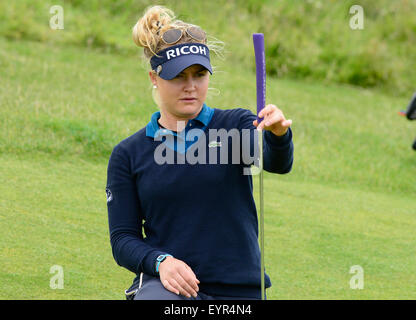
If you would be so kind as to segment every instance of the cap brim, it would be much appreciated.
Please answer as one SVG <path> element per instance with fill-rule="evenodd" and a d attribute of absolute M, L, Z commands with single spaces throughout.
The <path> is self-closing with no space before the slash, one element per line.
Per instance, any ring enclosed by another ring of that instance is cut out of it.
<path fill-rule="evenodd" d="M 161 65 L 162 69 L 158 76 L 166 80 L 170 80 L 177 76 L 181 72 L 185 69 L 192 65 L 197 64 L 204 66 L 212 75 L 212 68 L 209 60 L 205 57 L 201 55 L 187 55 L 185 56 L 181 56 L 166 62 Z"/>

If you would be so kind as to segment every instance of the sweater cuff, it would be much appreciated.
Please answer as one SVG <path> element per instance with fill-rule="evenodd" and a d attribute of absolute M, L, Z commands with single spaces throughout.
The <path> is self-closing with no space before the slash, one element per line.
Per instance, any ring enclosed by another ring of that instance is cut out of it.
<path fill-rule="evenodd" d="M 168 253 L 161 251 L 160 251 L 154 250 L 156 251 L 152 251 L 145 256 L 142 262 L 142 268 L 141 268 L 145 274 L 151 275 L 156 277 L 160 275 L 155 271 L 156 261 L 156 260 L 159 255 L 168 254 Z"/>
<path fill-rule="evenodd" d="M 280 148 L 285 145 L 289 144 L 292 139 L 292 132 L 290 127 L 289 127 L 286 133 L 282 136 L 277 136 L 270 131 L 265 131 L 264 133 L 264 137 L 268 145 L 275 148 Z"/>

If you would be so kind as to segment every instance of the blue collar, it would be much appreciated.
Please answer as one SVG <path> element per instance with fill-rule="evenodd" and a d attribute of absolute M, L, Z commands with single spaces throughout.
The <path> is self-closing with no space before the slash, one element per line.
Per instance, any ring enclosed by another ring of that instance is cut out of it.
<path fill-rule="evenodd" d="M 164 135 L 171 134 L 176 136 L 176 133 L 168 129 L 160 129 L 157 121 L 160 117 L 160 111 L 156 111 L 158 112 L 153 113 L 151 117 L 151 121 L 147 124 L 146 129 L 146 136 L 153 138 L 157 137 L 160 135 Z M 190 126 L 197 121 L 203 124 L 203 128 L 208 125 L 214 113 L 214 109 L 209 107 L 204 103 L 202 108 L 200 112 L 197 117 L 188 121 L 185 130 Z"/>

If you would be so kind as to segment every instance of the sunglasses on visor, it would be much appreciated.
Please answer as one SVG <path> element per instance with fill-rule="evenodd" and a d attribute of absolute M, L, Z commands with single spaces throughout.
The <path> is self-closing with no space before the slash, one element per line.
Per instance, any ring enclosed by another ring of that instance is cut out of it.
<path fill-rule="evenodd" d="M 162 41 L 166 44 L 170 45 L 175 43 L 179 41 L 183 36 L 184 34 L 182 29 L 178 29 L 174 28 L 176 29 L 170 29 L 166 31 L 162 34 Z M 201 28 L 192 26 L 185 29 L 186 34 L 193 39 L 201 42 L 206 40 L 206 34 Z"/>

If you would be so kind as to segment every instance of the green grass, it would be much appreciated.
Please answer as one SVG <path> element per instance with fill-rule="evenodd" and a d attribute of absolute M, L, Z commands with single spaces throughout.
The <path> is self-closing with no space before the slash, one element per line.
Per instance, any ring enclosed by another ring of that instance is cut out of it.
<path fill-rule="evenodd" d="M 358 4 L 353 0 L 304 1 L 242 0 L 195 1 L 189 0 L 165 0 L 157 3 L 173 9 L 179 19 L 201 25 L 208 33 L 226 43 L 226 56 L 238 62 L 241 68 L 252 68 L 251 58 L 248 52 L 253 52 L 250 35 L 254 32 L 264 32 L 267 41 L 266 52 L 268 74 L 286 78 L 318 80 L 329 83 L 345 83 L 365 87 L 374 87 L 395 94 L 408 95 L 414 88 L 416 77 L 414 72 L 408 72 L 416 68 L 416 21 L 414 17 L 416 0 L 362 0 L 358 3 L 364 9 L 364 30 L 354 30 L 350 29 L 350 7 Z M 144 0 L 92 0 L 88 1 L 70 0 L 49 0 L 39 1 L 17 0 L 12 2 L 0 1 L 0 35 L 8 39 L 58 43 L 99 49 L 104 52 L 114 52 L 124 55 L 136 55 L 137 50 L 131 39 L 131 30 L 146 7 L 155 4 Z M 52 16 L 49 10 L 53 5 L 61 5 L 64 11 L 64 30 L 51 30 L 48 23 Z"/>
<path fill-rule="evenodd" d="M 0 266 L 1 299 L 124 299 L 123 292 L 133 279 L 133 274 L 116 265 L 112 257 L 108 232 L 105 190 L 107 161 L 113 146 L 121 140 L 145 126 L 151 114 L 157 110 L 151 98 L 151 88 L 147 73 L 137 57 L 71 45 L 42 42 L 6 40 L 0 37 L 0 205 Z M 416 271 L 414 230 L 416 226 L 415 192 L 416 158 L 410 147 L 414 134 L 414 124 L 396 115 L 408 102 L 408 98 L 356 87 L 269 78 L 267 82 L 267 102 L 281 107 L 287 117 L 293 119 L 295 158 L 293 172 L 283 176 L 265 173 L 266 268 L 274 284 L 268 293 L 269 299 L 415 299 Z M 245 107 L 255 111 L 255 77 L 251 68 L 240 68 L 238 62 L 215 60 L 218 70 L 211 79 L 211 87 L 220 89 L 220 95 L 210 94 L 206 102 L 210 107 L 225 108 Z M 349 268 L 357 264 L 364 268 L 364 290 L 349 289 Z M 61 265 L 64 270 L 64 290 L 52 290 L 49 286 L 52 265 Z M 253 179 L 257 198 L 257 180 Z"/>
<path fill-rule="evenodd" d="M 414 205 L 408 196 L 359 190 L 355 188 L 336 188 L 326 185 L 294 181 L 282 183 L 277 179 L 269 179 L 266 185 L 268 191 L 265 197 L 270 203 L 265 207 L 266 243 L 266 267 L 274 281 L 269 293 L 272 298 L 281 299 L 415 299 L 413 288 L 416 280 L 414 273 L 416 265 L 413 230 L 416 225 Z M 349 268 L 354 265 L 360 265 L 364 270 L 364 290 L 351 290 L 349 283 L 350 279 Z"/>

